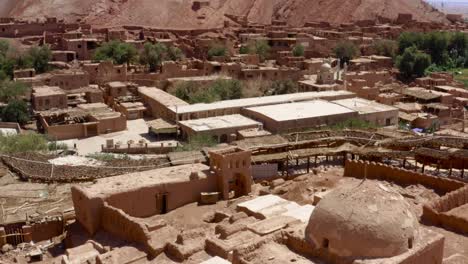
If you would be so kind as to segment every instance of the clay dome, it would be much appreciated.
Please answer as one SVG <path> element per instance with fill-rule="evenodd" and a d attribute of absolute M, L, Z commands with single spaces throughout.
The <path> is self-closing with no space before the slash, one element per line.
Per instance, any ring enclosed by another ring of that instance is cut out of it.
<path fill-rule="evenodd" d="M 331 65 L 329 63 L 325 63 L 321 65 L 321 70 L 324 71 L 328 71 L 332 69 Z"/>
<path fill-rule="evenodd" d="M 329 253 L 340 257 L 357 259 L 362 258 L 383 258 L 396 256 L 402 254 L 412 247 L 417 236 L 419 224 L 409 205 L 402 196 L 389 186 L 379 182 L 366 180 L 361 183 L 348 183 L 333 190 L 322 199 L 312 213 L 306 231 L 306 240 L 317 248 L 327 249 Z"/>

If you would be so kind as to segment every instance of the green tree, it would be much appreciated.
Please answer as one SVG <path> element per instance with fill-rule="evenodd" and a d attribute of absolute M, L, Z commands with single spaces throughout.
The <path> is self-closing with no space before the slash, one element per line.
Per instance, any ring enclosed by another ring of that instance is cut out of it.
<path fill-rule="evenodd" d="M 217 43 L 215 44 L 213 44 L 208 51 L 208 53 L 207 54 L 210 59 L 214 57 L 225 56 L 227 55 L 227 49 L 224 45 Z"/>
<path fill-rule="evenodd" d="M 383 40 L 378 40 L 373 43 L 373 47 L 376 52 L 377 55 L 385 56 L 394 58 L 397 54 L 398 50 L 398 44 L 396 41 L 385 39 L 381 39 Z"/>
<path fill-rule="evenodd" d="M 149 65 L 150 71 L 154 72 L 155 71 L 156 71 L 161 64 L 164 59 L 167 49 L 168 48 L 164 45 L 159 43 L 155 44 L 152 44 L 148 42 L 149 43 L 145 43 L 144 48 L 140 56 L 140 63 L 144 64 Z"/>
<path fill-rule="evenodd" d="M 129 64 L 134 61 L 137 57 L 138 52 L 134 46 L 128 43 L 117 41 L 113 41 L 102 44 L 102 46 L 97 49 L 94 55 L 94 59 L 99 61 L 104 60 L 110 60 L 117 64 Z"/>
<path fill-rule="evenodd" d="M 295 45 L 292 51 L 293 56 L 298 57 L 300 57 L 304 56 L 305 52 L 305 49 L 303 45 L 302 44 L 298 44 L 296 45 Z"/>
<path fill-rule="evenodd" d="M 424 75 L 425 71 L 431 64 L 431 57 L 427 54 L 419 50 L 414 46 L 406 49 L 403 54 L 397 57 L 396 63 L 399 70 L 402 75 L 406 78 L 410 78 L 414 76 L 420 77 Z"/>
<path fill-rule="evenodd" d="M 236 80 L 230 80 L 220 79 L 213 82 L 208 89 L 210 93 L 215 94 L 220 100 L 224 100 L 239 99 L 242 97 L 242 89 L 240 81 Z"/>
<path fill-rule="evenodd" d="M 341 64 L 347 63 L 351 60 L 360 53 L 358 48 L 353 42 L 349 41 L 343 41 L 338 43 L 334 50 L 336 57 L 340 59 L 341 60 Z"/>
<path fill-rule="evenodd" d="M 254 43 L 254 53 L 257 54 L 262 61 L 266 60 L 269 56 L 271 48 L 266 40 L 256 40 Z"/>
<path fill-rule="evenodd" d="M 427 52 L 431 57 L 432 61 L 438 65 L 443 65 L 447 63 L 448 59 L 449 35 L 444 32 L 431 32 L 423 35 L 424 43 L 422 46 L 417 46 L 418 48 Z"/>
<path fill-rule="evenodd" d="M 0 57 L 6 57 L 8 50 L 9 52 L 10 47 L 9 42 L 5 40 L 0 40 Z"/>
<path fill-rule="evenodd" d="M 39 47 L 35 46 L 31 48 L 30 48 L 26 54 L 24 59 L 26 60 L 26 61 L 23 66 L 28 66 L 33 67 L 36 71 L 38 73 L 43 73 L 49 70 L 49 66 L 48 64 L 52 57 L 52 53 L 49 47 L 47 46 L 43 46 Z M 24 67 L 19 67 L 22 68 Z"/>
<path fill-rule="evenodd" d="M 183 52 L 180 48 L 174 46 L 170 46 L 167 50 L 167 57 L 169 60 L 176 61 L 183 59 L 185 56 Z"/>
<path fill-rule="evenodd" d="M 24 83 L 20 82 L 16 82 L 8 80 L 7 80 L 0 82 L 0 102 L 9 102 L 10 100 L 19 99 L 20 97 L 25 95 L 30 89 L 31 88 L 27 87 Z"/>
<path fill-rule="evenodd" d="M 247 45 L 242 45 L 239 50 L 239 53 L 242 54 L 249 54 L 251 53 L 250 50 L 249 46 Z"/>
<path fill-rule="evenodd" d="M 404 32 L 399 36 L 398 41 L 398 54 L 403 54 L 406 49 L 410 47 L 415 46 L 420 48 L 424 42 L 424 38 L 422 37 L 424 36 L 419 33 L 409 32 Z"/>
<path fill-rule="evenodd" d="M 29 115 L 28 108 L 27 104 L 23 101 L 19 100 L 13 100 L 8 103 L 8 104 L 2 111 L 2 121 L 7 122 L 16 122 L 22 125 L 26 124 L 29 120 Z"/>

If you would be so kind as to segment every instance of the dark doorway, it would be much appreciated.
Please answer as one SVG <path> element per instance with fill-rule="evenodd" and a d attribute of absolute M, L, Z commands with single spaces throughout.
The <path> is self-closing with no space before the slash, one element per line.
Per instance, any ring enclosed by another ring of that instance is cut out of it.
<path fill-rule="evenodd" d="M 162 194 L 158 194 L 156 195 L 156 199 L 157 205 L 156 203 L 157 209 L 157 213 L 160 214 L 166 214 L 168 209 L 167 210 L 168 194 L 166 193 Z"/>

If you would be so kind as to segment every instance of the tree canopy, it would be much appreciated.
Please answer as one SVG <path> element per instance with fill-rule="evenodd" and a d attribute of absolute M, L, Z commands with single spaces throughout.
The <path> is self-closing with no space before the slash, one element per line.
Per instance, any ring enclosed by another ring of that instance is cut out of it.
<path fill-rule="evenodd" d="M 149 67 L 152 72 L 156 71 L 158 67 L 160 67 L 163 61 L 170 60 L 175 61 L 179 60 L 184 57 L 183 52 L 178 48 L 173 46 L 167 47 L 166 45 L 159 43 L 155 44 L 149 43 L 145 43 L 144 48 L 140 55 L 140 63 L 150 66 Z"/>
<path fill-rule="evenodd" d="M 298 57 L 300 57 L 304 56 L 305 52 L 305 49 L 303 45 L 302 44 L 298 44 L 296 45 L 295 45 L 292 51 L 293 56 Z"/>
<path fill-rule="evenodd" d="M 16 100 L 14 100 L 10 101 L 6 107 L 4 107 L 1 113 L 2 121 L 7 122 L 16 122 L 22 125 L 26 124 L 29 120 L 29 115 L 28 108 L 27 104 L 23 101 L 14 99 Z"/>
<path fill-rule="evenodd" d="M 431 64 L 431 57 L 427 54 L 417 49 L 417 48 L 413 46 L 406 49 L 403 54 L 397 57 L 396 62 L 398 68 L 403 76 L 407 78 L 412 78 L 413 76 L 420 77 L 424 75 L 425 71 Z"/>
<path fill-rule="evenodd" d="M 8 102 L 11 100 L 15 99 L 19 99 L 20 97 L 25 95 L 25 94 L 31 89 L 24 84 L 24 83 L 20 82 L 16 82 L 8 80 L 3 80 L 5 81 L 0 82 L 0 102 Z"/>
<path fill-rule="evenodd" d="M 118 41 L 111 41 L 104 44 L 97 48 L 94 55 L 94 59 L 99 61 L 104 60 L 110 60 L 117 64 L 129 64 L 134 61 L 137 57 L 138 53 L 137 49 L 131 44 Z"/>
<path fill-rule="evenodd" d="M 340 59 L 341 60 L 341 64 L 347 63 L 351 60 L 360 53 L 358 48 L 353 42 L 349 41 L 343 41 L 338 43 L 334 50 L 336 57 Z"/>

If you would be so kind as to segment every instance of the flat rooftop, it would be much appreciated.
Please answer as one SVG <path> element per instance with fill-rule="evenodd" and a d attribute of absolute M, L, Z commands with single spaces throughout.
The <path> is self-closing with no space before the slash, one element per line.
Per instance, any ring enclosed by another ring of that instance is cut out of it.
<path fill-rule="evenodd" d="M 191 164 L 156 169 L 147 171 L 137 172 L 99 179 L 92 185 L 83 187 L 90 197 L 103 196 L 109 196 L 111 195 L 129 191 L 137 191 L 142 188 L 171 183 L 190 181 L 190 175 L 194 172 L 198 173 L 199 178 L 206 178 L 209 174 L 209 166 L 199 163 Z"/>
<path fill-rule="evenodd" d="M 304 102 L 290 103 L 278 105 L 273 105 L 249 108 L 247 110 L 252 112 L 256 112 L 273 120 L 278 121 L 298 120 L 312 118 L 316 117 L 338 115 L 342 114 L 355 113 L 356 111 L 350 109 L 335 103 L 330 102 L 322 100 L 313 100 L 315 101 Z"/>
<path fill-rule="evenodd" d="M 256 126 L 261 126 L 261 123 L 251 119 L 243 116 L 239 114 L 234 114 L 236 115 L 231 115 L 211 117 L 207 118 L 183 121 L 179 122 L 180 124 L 189 128 L 195 131 L 200 132 L 221 129 L 235 128 L 239 127 Z"/>
<path fill-rule="evenodd" d="M 348 99 L 345 99 L 333 101 L 332 102 L 353 110 L 359 112 L 360 114 L 364 114 L 381 112 L 394 111 L 398 111 L 398 109 L 394 107 L 382 104 L 372 101 L 361 98 L 352 98 Z"/>
<path fill-rule="evenodd" d="M 259 106 L 270 105 L 302 101 L 309 101 L 318 99 L 329 100 L 340 99 L 336 97 L 349 97 L 347 98 L 355 97 L 354 93 L 347 91 L 324 91 L 320 92 L 310 92 L 298 93 L 279 95 L 259 97 L 239 99 L 221 101 L 207 104 L 203 103 L 199 104 L 187 105 L 177 107 L 177 113 L 180 114 L 214 110 L 230 108 L 243 108 Z M 176 107 L 169 107 L 172 111 L 176 112 Z"/>
<path fill-rule="evenodd" d="M 39 97 L 45 96 L 64 95 L 66 94 L 62 89 L 56 86 L 39 86 L 41 87 L 37 87 L 33 88 L 33 92 L 34 96 Z"/>
<path fill-rule="evenodd" d="M 158 102 L 166 106 L 181 106 L 188 105 L 188 103 L 182 100 L 177 97 L 170 94 L 162 90 L 155 87 L 149 87 L 141 86 L 143 87 L 138 87 L 138 93 L 153 99 Z"/>
<path fill-rule="evenodd" d="M 232 78 L 228 76 L 215 75 L 211 75 L 209 76 L 202 76 L 184 77 L 170 78 L 166 79 L 170 82 L 187 81 L 206 81 L 225 80 L 231 80 Z"/>

